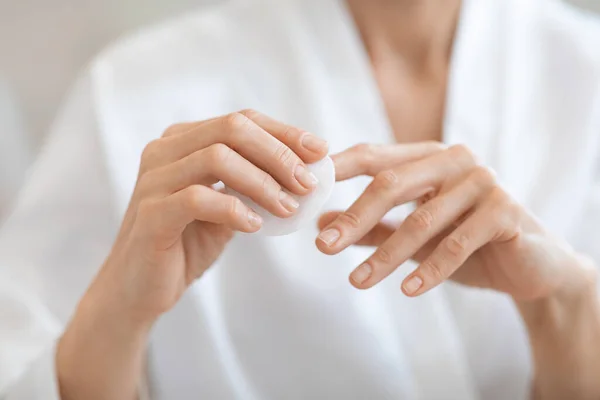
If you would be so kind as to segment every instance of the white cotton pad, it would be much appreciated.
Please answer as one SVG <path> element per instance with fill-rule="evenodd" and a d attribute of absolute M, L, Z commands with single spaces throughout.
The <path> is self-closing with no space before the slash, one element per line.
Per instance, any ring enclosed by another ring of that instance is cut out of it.
<path fill-rule="evenodd" d="M 298 196 L 291 194 L 299 203 L 298 211 L 292 217 L 286 218 L 280 218 L 273 215 L 258 205 L 251 199 L 227 187 L 225 189 L 225 193 L 236 197 L 262 217 L 263 221 L 263 226 L 257 234 L 268 236 L 281 236 L 290 234 L 305 226 L 313 220 L 321 210 L 331 195 L 335 182 L 335 170 L 333 162 L 329 156 L 315 163 L 308 165 L 308 169 L 315 175 L 319 182 L 316 188 L 309 194 L 305 196 Z"/>

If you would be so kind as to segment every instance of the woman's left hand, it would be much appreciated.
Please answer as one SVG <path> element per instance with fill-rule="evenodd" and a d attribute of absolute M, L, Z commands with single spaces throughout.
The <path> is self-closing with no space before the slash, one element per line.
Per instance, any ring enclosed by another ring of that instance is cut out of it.
<path fill-rule="evenodd" d="M 467 285 L 494 289 L 508 294 L 517 300 L 532 300 L 550 295 L 565 282 L 572 268 L 579 264 L 578 257 L 565 242 L 551 236 L 529 212 L 516 202 L 498 184 L 492 171 L 478 163 L 474 155 L 463 145 L 447 148 L 436 142 L 390 145 L 359 145 L 334 156 L 337 179 L 344 180 L 363 175 L 375 176 L 373 182 L 346 212 L 334 212 L 323 215 L 320 221 L 321 232 L 317 240 L 318 249 L 327 254 L 336 254 L 353 244 L 379 246 L 373 255 L 351 273 L 350 280 L 359 289 L 367 289 L 381 281 L 407 260 L 413 259 L 421 264 L 404 281 L 401 288 L 408 296 L 417 296 L 430 290 L 449 278 Z M 418 207 L 396 228 L 380 221 L 393 207 L 417 200 Z"/>

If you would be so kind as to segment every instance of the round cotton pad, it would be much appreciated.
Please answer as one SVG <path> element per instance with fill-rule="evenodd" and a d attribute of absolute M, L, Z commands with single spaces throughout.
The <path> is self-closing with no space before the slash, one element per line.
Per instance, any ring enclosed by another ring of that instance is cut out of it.
<path fill-rule="evenodd" d="M 317 186 L 309 195 L 303 196 L 298 196 L 291 194 L 299 203 L 298 211 L 292 217 L 286 218 L 280 218 L 273 215 L 258 205 L 249 198 L 227 187 L 224 192 L 236 197 L 262 217 L 263 221 L 263 226 L 257 234 L 261 234 L 267 236 L 281 236 L 293 233 L 301 228 L 314 219 L 321 210 L 331 195 L 335 182 L 335 170 L 333 162 L 328 156 L 322 160 L 313 164 L 308 165 L 308 169 L 315 175 L 319 182 Z"/>

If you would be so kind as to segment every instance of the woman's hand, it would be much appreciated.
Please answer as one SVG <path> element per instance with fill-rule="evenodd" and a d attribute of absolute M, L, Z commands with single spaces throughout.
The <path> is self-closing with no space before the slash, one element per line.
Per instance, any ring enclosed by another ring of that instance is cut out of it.
<path fill-rule="evenodd" d="M 447 149 L 437 142 L 385 146 L 360 145 L 334 156 L 338 180 L 345 180 L 362 174 L 376 177 L 365 191 L 346 212 L 325 214 L 320 221 L 321 234 L 317 240 L 318 249 L 327 254 L 335 254 L 354 244 L 378 246 L 374 254 L 355 270 L 350 277 L 352 284 L 361 289 L 371 288 L 409 259 L 414 259 L 421 264 L 403 282 L 402 289 L 408 296 L 417 296 L 435 287 L 449 278 L 468 285 L 494 289 L 508 294 L 519 300 L 531 300 L 549 295 L 561 285 L 578 262 L 578 258 L 566 243 L 549 235 L 530 213 L 514 201 L 498 183 L 493 172 L 480 164 L 465 146 L 454 146 Z M 380 222 L 386 213 L 396 206 L 416 200 L 419 206 L 396 228 Z"/>
<path fill-rule="evenodd" d="M 175 125 L 168 129 L 163 137 L 150 143 L 143 152 L 138 180 L 120 232 L 112 250 L 100 272 L 81 302 L 78 311 L 58 347 L 57 362 L 63 398 L 133 398 L 147 330 L 160 315 L 174 306 L 187 287 L 213 264 L 235 231 L 251 233 L 259 230 L 262 222 L 260 217 L 236 198 L 214 189 L 212 185 L 220 182 L 248 197 L 276 216 L 284 218 L 295 214 L 298 204 L 283 188 L 297 195 L 307 195 L 317 185 L 316 179 L 308 170 L 305 163 L 317 162 L 327 154 L 327 144 L 319 138 L 253 111 L 243 111 L 207 121 Z"/>
<path fill-rule="evenodd" d="M 379 246 L 375 253 L 351 274 L 351 283 L 362 290 L 371 287 L 386 277 L 409 258 L 421 263 L 403 282 L 402 289 L 408 296 L 419 296 L 449 278 L 468 285 L 493 289 L 513 296 L 527 328 L 535 367 L 534 399 L 600 399 L 600 306 L 597 289 L 598 271 L 591 261 L 575 253 L 565 242 L 551 236 L 530 213 L 512 199 L 499 185 L 493 172 L 479 164 L 470 151 L 464 146 L 455 146 L 448 149 L 438 143 L 428 143 L 387 146 L 361 145 L 334 156 L 338 181 L 361 175 L 375 176 L 373 182 L 346 212 L 325 214 L 320 221 L 321 232 L 316 244 L 324 253 L 334 254 L 353 244 Z M 379 222 L 392 207 L 417 200 L 418 206 L 397 228 Z"/>
<path fill-rule="evenodd" d="M 235 231 L 250 233 L 257 232 L 261 226 L 261 218 L 238 199 L 214 189 L 210 186 L 220 182 L 249 197 L 276 216 L 284 218 L 295 214 L 297 202 L 281 189 L 285 188 L 296 195 L 306 195 L 316 186 L 316 179 L 307 169 L 305 164 L 321 160 L 327 153 L 327 146 L 324 141 L 298 129 L 285 125 L 253 111 L 243 111 L 203 122 L 175 125 L 168 129 L 163 137 L 149 144 L 142 155 L 139 177 L 121 232 L 101 274 L 109 276 L 110 284 L 119 286 L 118 295 L 122 302 L 134 315 L 151 320 L 172 307 L 189 284 L 202 275 L 218 257 Z"/>

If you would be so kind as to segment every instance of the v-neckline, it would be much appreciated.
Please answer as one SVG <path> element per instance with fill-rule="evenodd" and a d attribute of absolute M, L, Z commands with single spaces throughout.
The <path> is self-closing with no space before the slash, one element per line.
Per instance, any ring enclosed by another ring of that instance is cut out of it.
<path fill-rule="evenodd" d="M 489 45 L 489 37 L 484 32 L 491 32 L 499 24 L 488 24 L 482 27 L 481 15 L 490 16 L 490 12 L 485 10 L 489 5 L 489 1 L 462 0 L 449 69 L 441 136 L 442 142 L 449 145 L 465 143 L 481 158 L 487 161 L 492 159 L 491 149 L 496 113 L 494 100 L 499 99 L 499 88 L 500 62 L 481 65 L 480 60 L 496 60 Z M 397 141 L 366 50 L 355 22 L 345 0 L 334 0 L 341 23 L 338 27 L 341 36 L 340 45 L 344 45 L 343 66 L 353 77 L 362 77 L 361 82 L 353 81 L 357 95 L 346 99 L 349 109 L 368 108 L 372 114 L 365 132 L 369 132 L 371 142 L 391 144 Z M 469 82 L 473 80 L 474 73 L 478 80 L 474 88 Z M 472 115 L 475 108 L 478 116 Z"/>

